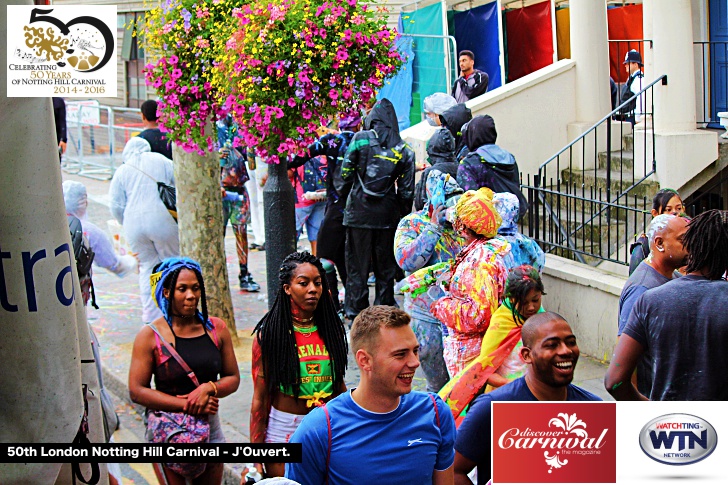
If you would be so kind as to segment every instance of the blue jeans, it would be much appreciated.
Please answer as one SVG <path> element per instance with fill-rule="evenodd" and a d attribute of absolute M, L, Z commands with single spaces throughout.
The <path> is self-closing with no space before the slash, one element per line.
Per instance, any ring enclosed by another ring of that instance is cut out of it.
<path fill-rule="evenodd" d="M 307 237 L 310 242 L 316 242 L 319 230 L 319 229 L 323 220 L 326 206 L 326 201 L 321 201 L 309 206 L 301 207 L 295 209 L 296 222 L 297 240 L 301 236 L 304 224 L 306 225 Z"/>

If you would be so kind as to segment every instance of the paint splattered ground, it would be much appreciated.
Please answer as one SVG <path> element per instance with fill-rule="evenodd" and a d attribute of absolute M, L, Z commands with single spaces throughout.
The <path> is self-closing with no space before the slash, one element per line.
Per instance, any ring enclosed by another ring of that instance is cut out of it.
<path fill-rule="evenodd" d="M 144 429 L 141 416 L 141 408 L 133 406 L 128 399 L 127 378 L 133 341 L 142 324 L 137 274 L 122 279 L 104 270 L 95 269 L 94 280 L 99 311 L 88 307 L 88 318 L 100 340 L 106 387 L 116 396 L 117 411 L 121 419 L 121 429 L 114 435 L 117 442 L 141 442 Z M 239 391 L 220 401 L 220 414 L 226 438 L 231 442 L 249 442 L 249 412 L 252 395 L 252 385 L 250 365 L 252 329 L 267 310 L 265 267 L 265 252 L 250 251 L 249 266 L 255 279 L 262 287 L 260 293 L 245 293 L 238 289 L 237 275 L 238 271 L 233 231 L 227 231 L 225 243 L 236 327 L 240 342 L 235 349 L 240 369 L 241 381 Z M 76 180 L 86 185 L 89 196 L 89 219 L 104 229 L 111 216 L 108 209 L 108 182 L 94 180 L 64 173 L 63 180 Z M 578 364 L 576 383 L 605 398 L 609 398 L 601 383 L 606 369 L 606 365 L 582 356 Z M 156 483 L 151 466 L 147 464 L 122 464 L 123 484 Z M 359 372 L 350 355 L 346 382 L 348 386 L 355 385 L 359 378 Z M 243 468 L 243 464 L 232 464 L 226 475 L 226 483 L 239 483 L 239 474 Z M 414 384 L 415 389 L 424 390 L 426 386 L 424 375 L 418 370 Z M 308 242 L 303 238 L 298 246 L 308 250 Z"/>

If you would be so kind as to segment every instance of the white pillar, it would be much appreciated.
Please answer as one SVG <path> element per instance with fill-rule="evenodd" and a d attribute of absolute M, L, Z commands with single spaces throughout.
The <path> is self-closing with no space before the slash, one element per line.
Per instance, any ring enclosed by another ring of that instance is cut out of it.
<path fill-rule="evenodd" d="M 643 46 L 644 79 L 649 83 L 657 77 L 654 68 L 653 53 L 654 43 L 645 42 Z M 654 0 L 643 0 L 643 38 L 653 40 L 654 42 L 652 23 L 653 23 L 652 16 L 653 6 Z"/>
<path fill-rule="evenodd" d="M 577 122 L 594 123 L 610 112 L 611 108 L 609 77 L 610 77 L 608 43 L 606 3 L 602 1 L 586 0 L 571 0 L 569 5 L 570 9 L 570 31 L 571 57 L 576 63 L 576 110 Z"/>
<path fill-rule="evenodd" d="M 654 40 L 653 59 L 655 77 L 666 74 L 668 78 L 668 85 L 655 89 L 655 107 L 654 124 L 657 132 L 695 130 L 696 117 L 695 90 L 692 14 L 690 0 L 664 0 L 652 4 L 652 36 Z"/>

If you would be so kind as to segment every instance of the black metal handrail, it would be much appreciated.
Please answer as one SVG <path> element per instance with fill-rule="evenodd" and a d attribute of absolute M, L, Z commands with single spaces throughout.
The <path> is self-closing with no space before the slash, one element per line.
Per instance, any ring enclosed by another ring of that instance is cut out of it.
<path fill-rule="evenodd" d="M 697 122 L 701 124 L 708 123 L 719 123 L 717 113 L 721 111 L 728 111 L 728 106 L 724 105 L 718 107 L 718 90 L 722 90 L 724 103 L 728 104 L 728 81 L 721 83 L 712 83 L 714 77 L 719 75 L 717 64 L 720 62 L 728 63 L 728 41 L 698 41 L 693 43 L 693 45 L 700 48 L 700 56 L 696 55 L 696 70 L 701 77 L 702 89 L 702 105 L 698 107 Z M 697 90 L 701 90 L 701 86 L 696 86 Z"/>
<path fill-rule="evenodd" d="M 635 234 L 646 226 L 647 202 L 644 183 L 656 170 L 654 135 L 654 86 L 659 83 L 667 85 L 667 76 L 663 75 L 623 102 L 541 165 L 531 184 L 530 176 L 523 188 L 528 189 L 530 209 L 528 220 L 528 231 L 548 252 L 558 252 L 581 262 L 587 262 L 584 256 L 628 264 L 628 254 L 622 259 L 610 256 L 624 237 L 624 245 L 628 245 L 629 234 Z M 616 120 L 626 121 L 619 124 L 620 148 L 616 154 L 612 147 L 612 123 Z M 634 156 L 633 149 L 636 135 L 640 137 L 641 161 Z M 651 118 L 635 130 L 635 123 L 647 117 Z M 612 239 L 612 225 L 617 237 Z M 601 229 L 606 222 L 606 235 Z M 590 239 L 588 251 L 586 247 L 586 239 Z M 579 237 L 583 248 L 579 249 Z M 627 146 L 630 139 L 632 147 Z"/>

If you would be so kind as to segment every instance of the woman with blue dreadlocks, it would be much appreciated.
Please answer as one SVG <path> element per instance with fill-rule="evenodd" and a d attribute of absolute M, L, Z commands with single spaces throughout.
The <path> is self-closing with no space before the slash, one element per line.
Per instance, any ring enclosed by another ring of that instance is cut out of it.
<path fill-rule="evenodd" d="M 154 296 L 163 316 L 144 326 L 135 338 L 129 375 L 129 390 L 131 399 L 147 408 L 147 439 L 151 442 L 225 442 L 217 412 L 219 399 L 235 392 L 239 386 L 240 376 L 229 330 L 221 319 L 208 316 L 204 283 L 199 264 L 190 258 L 168 258 L 154 268 L 151 280 Z M 160 484 L 184 484 L 186 479 L 194 479 L 193 483 L 218 484 L 222 482 L 223 464 L 165 464 L 155 464 L 155 472 Z M 171 426 L 192 431 L 165 436 L 165 431 Z M 154 376 L 154 389 L 150 384 Z"/>

